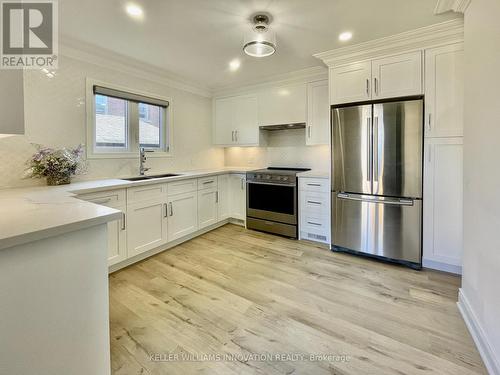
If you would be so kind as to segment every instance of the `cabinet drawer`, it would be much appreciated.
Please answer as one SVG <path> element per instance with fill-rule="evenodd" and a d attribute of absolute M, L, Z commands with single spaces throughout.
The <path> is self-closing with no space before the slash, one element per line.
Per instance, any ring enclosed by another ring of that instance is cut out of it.
<path fill-rule="evenodd" d="M 188 180 L 184 180 L 168 183 L 168 196 L 185 193 L 192 192 L 197 190 L 197 180 L 195 179 L 190 179 Z"/>
<path fill-rule="evenodd" d="M 199 178 L 198 181 L 198 190 L 213 188 L 217 188 L 217 176 L 210 176 L 212 177 Z"/>
<path fill-rule="evenodd" d="M 330 221 L 328 216 L 323 216 L 306 213 L 302 213 L 300 216 L 300 231 L 308 232 L 309 233 L 322 234 L 329 237 L 330 225 Z"/>
<path fill-rule="evenodd" d="M 119 190 L 105 191 L 93 193 L 78 195 L 78 198 L 83 200 L 113 208 L 119 207 L 120 206 L 125 205 L 126 201 L 126 192 L 124 188 Z"/>
<path fill-rule="evenodd" d="M 149 200 L 162 199 L 166 200 L 167 188 L 167 184 L 155 184 L 153 185 L 148 185 L 133 187 L 127 189 L 127 204 Z"/>
<path fill-rule="evenodd" d="M 299 178 L 299 190 L 304 191 L 318 192 L 329 193 L 330 191 L 330 183 L 329 179 L 311 178 Z"/>
<path fill-rule="evenodd" d="M 300 207 L 301 211 L 321 216 L 330 215 L 331 208 L 330 207 L 330 195 L 327 193 L 321 193 L 306 191 L 299 192 L 300 200 Z"/>

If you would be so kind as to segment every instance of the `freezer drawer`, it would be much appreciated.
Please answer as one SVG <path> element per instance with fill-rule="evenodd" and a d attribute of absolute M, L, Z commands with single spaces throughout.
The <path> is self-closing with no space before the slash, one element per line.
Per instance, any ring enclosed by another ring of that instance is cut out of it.
<path fill-rule="evenodd" d="M 400 261 L 415 263 L 421 263 L 421 228 L 422 206 L 421 200 L 386 198 L 363 195 L 335 193 L 332 194 L 332 246 Z"/>

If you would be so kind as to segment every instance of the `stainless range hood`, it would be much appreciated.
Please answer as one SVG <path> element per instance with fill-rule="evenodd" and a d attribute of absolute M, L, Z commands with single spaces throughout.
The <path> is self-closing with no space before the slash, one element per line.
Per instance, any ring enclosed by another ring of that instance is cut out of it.
<path fill-rule="evenodd" d="M 289 124 L 268 125 L 258 127 L 262 130 L 269 131 L 287 130 L 296 129 L 303 129 L 306 127 L 306 123 L 291 123 Z"/>

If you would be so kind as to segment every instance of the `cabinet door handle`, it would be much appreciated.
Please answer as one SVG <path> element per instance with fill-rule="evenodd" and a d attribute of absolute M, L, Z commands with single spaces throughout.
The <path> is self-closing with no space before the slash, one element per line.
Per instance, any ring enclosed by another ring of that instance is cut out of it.
<path fill-rule="evenodd" d="M 173 203 L 171 202 L 169 202 L 170 215 L 168 216 L 173 216 Z"/>
<path fill-rule="evenodd" d="M 163 204 L 164 212 L 164 216 L 165 218 L 168 217 L 168 207 L 167 203 L 165 203 Z"/>
<path fill-rule="evenodd" d="M 111 198 L 104 198 L 100 199 L 96 199 L 89 202 L 91 202 L 95 204 L 101 204 L 103 205 L 110 202 L 111 200 Z"/>
<path fill-rule="evenodd" d="M 235 141 L 238 142 L 238 132 L 240 131 L 236 130 L 235 131 Z"/>
<path fill-rule="evenodd" d="M 319 205 L 323 204 L 321 202 L 313 201 L 308 200 L 307 203 Z"/>
<path fill-rule="evenodd" d="M 216 192 L 215 199 L 216 197 L 215 202 L 218 203 L 219 201 L 219 193 L 217 190 Z"/>
<path fill-rule="evenodd" d="M 431 132 L 432 128 L 432 115 L 430 112 L 428 115 L 428 119 L 427 128 L 428 132 Z"/>
<path fill-rule="evenodd" d="M 368 79 L 366 79 L 366 93 L 368 97 L 370 96 L 369 91 L 370 80 Z"/>
<path fill-rule="evenodd" d="M 378 80 L 375 76 L 374 81 L 374 90 L 376 95 L 378 95 Z"/>
<path fill-rule="evenodd" d="M 308 126 L 308 137 L 310 140 L 311 136 L 311 126 Z"/>
<path fill-rule="evenodd" d="M 307 221 L 309 222 L 306 223 L 317 226 L 322 226 L 322 224 L 314 222 Z"/>
<path fill-rule="evenodd" d="M 321 185 L 320 184 L 312 183 L 307 183 L 308 186 L 320 187 Z"/>
<path fill-rule="evenodd" d="M 123 232 L 126 228 L 126 215 L 123 211 L 122 214 L 122 224 L 121 229 Z"/>
<path fill-rule="evenodd" d="M 232 142 L 234 142 L 234 129 L 232 132 Z"/>

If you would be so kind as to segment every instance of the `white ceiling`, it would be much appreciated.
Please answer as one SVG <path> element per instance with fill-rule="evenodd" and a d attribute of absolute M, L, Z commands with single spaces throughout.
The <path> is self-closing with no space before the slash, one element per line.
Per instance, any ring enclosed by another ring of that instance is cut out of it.
<path fill-rule="evenodd" d="M 311 54 L 390 35 L 459 17 L 452 13 L 437 16 L 432 14 L 437 0 L 133 0 L 144 8 L 144 19 L 140 21 L 130 18 L 124 10 L 127 0 L 65 0 L 59 2 L 60 32 L 63 38 L 85 42 L 164 69 L 214 89 L 230 85 L 250 83 L 270 76 L 321 65 Z M 259 59 L 246 56 L 242 51 L 243 34 L 250 28 L 249 16 L 258 11 L 266 11 L 273 16 L 272 26 L 277 34 L 278 51 L 273 56 Z M 353 39 L 346 43 L 338 42 L 338 34 L 347 30 L 353 32 Z M 236 58 L 241 59 L 241 68 L 235 72 L 229 71 L 228 62 Z"/>

